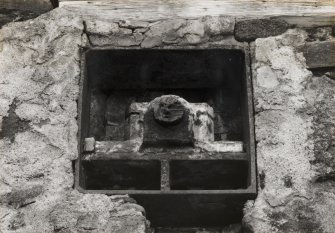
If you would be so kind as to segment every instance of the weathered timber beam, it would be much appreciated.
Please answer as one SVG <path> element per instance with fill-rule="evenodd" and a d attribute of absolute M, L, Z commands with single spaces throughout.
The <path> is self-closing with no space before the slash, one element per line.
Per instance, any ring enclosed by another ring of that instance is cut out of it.
<path fill-rule="evenodd" d="M 87 18 L 98 15 L 102 18 L 125 19 L 138 19 L 150 21 L 154 21 L 162 19 L 179 17 L 186 18 L 195 18 L 207 15 L 217 16 L 222 15 L 247 18 L 278 17 L 285 20 L 289 23 L 305 26 L 310 26 L 335 25 L 335 5 L 333 1 L 297 1 L 263 1 L 255 0 L 251 1 L 241 0 L 179 0 L 172 1 L 160 0 L 122 0 L 78 1 L 60 0 L 60 7 L 64 7 L 69 8 L 73 11 L 77 12 Z"/>

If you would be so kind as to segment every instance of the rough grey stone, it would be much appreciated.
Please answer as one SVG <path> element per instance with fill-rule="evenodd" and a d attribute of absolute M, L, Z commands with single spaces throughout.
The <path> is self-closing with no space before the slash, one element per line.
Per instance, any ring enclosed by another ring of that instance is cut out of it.
<path fill-rule="evenodd" d="M 93 20 L 85 22 L 86 26 L 86 31 L 90 42 L 95 46 L 114 46 L 127 47 L 131 46 L 138 45 L 142 42 L 143 36 L 138 33 L 132 36 L 132 30 L 128 28 L 119 27 L 119 24 L 112 22 L 108 22 L 100 20 Z"/>
<path fill-rule="evenodd" d="M 222 17 L 205 16 L 202 21 L 204 22 L 207 33 L 211 35 L 229 35 L 234 33 L 235 19 L 236 18 L 230 17 Z"/>
<path fill-rule="evenodd" d="M 90 152 L 94 151 L 95 147 L 95 139 L 92 137 L 88 138 L 85 138 L 85 140 L 84 151 L 89 152 Z"/>
<path fill-rule="evenodd" d="M 184 25 L 186 25 L 186 20 L 182 19 L 168 19 L 170 20 L 159 21 L 154 23 L 150 25 L 150 30 L 148 30 L 145 34 L 145 38 L 142 44 L 141 43 L 141 47 L 146 48 L 150 48 L 154 47 L 159 46 L 163 43 L 161 42 L 170 43 L 174 43 L 178 42 L 179 36 L 177 33 L 178 29 L 179 29 Z"/>
<path fill-rule="evenodd" d="M 148 28 L 138 28 L 134 30 L 134 33 L 144 33 L 148 31 L 150 29 Z"/>
<path fill-rule="evenodd" d="M 54 209 L 49 216 L 51 223 L 53 224 L 56 231 L 60 231 L 65 230 L 69 232 L 80 232 L 84 231 L 97 232 L 125 232 L 144 233 L 147 228 L 147 223 L 143 214 L 143 209 L 132 203 L 128 203 L 127 196 L 121 196 L 117 199 L 108 197 L 106 195 L 96 194 L 88 194 L 84 195 L 74 191 L 66 196 L 62 202 L 56 205 Z"/>
<path fill-rule="evenodd" d="M 197 19 L 188 20 L 184 19 L 163 20 L 149 25 L 150 30 L 138 24 L 130 23 L 121 24 L 97 19 L 86 23 L 86 31 L 82 19 L 77 15 L 65 9 L 57 9 L 34 20 L 6 25 L 0 31 L 0 125 L 6 126 L 9 118 L 26 122 L 29 126 L 15 132 L 14 136 L 5 136 L 0 139 L 0 231 L 5 233 L 14 231 L 24 233 L 47 232 L 127 232 L 143 233 L 148 231 L 148 223 L 144 216 L 144 210 L 127 196 L 114 196 L 83 194 L 73 190 L 74 181 L 72 163 L 77 157 L 77 103 L 79 92 L 80 62 L 80 47 L 87 45 L 87 34 L 95 46 L 132 46 L 149 48 L 166 44 L 192 44 L 203 43 L 208 36 L 227 33 L 214 25 L 221 25 L 216 21 Z M 288 30 L 284 35 L 255 40 L 255 59 L 252 64 L 254 94 L 258 168 L 260 176 L 260 187 L 257 199 L 246 204 L 243 223 L 247 230 L 258 233 L 277 232 L 281 233 L 296 232 L 314 232 L 333 233 L 335 216 L 334 159 L 335 136 L 334 131 L 334 81 L 325 76 L 314 77 L 307 69 L 303 55 L 296 49 L 304 44 L 307 36 L 303 30 Z M 138 150 L 128 146 L 123 150 L 130 151 Z M 236 43 L 231 40 L 217 44 Z M 239 232 L 240 226 L 230 228 Z"/>
<path fill-rule="evenodd" d="M 5 203 L 16 208 L 21 207 L 28 204 L 35 201 L 34 200 L 34 199 L 43 192 L 43 187 L 40 185 L 36 185 L 28 188 L 23 188 L 13 189 L 11 192 L 4 196 L 4 197 L 1 201 L 1 203 Z"/>
<path fill-rule="evenodd" d="M 9 223 L 8 229 L 9 228 L 10 230 L 14 230 L 14 231 L 20 228 L 24 227 L 25 224 L 24 219 L 24 214 L 20 212 L 19 212 L 14 215 Z"/>
<path fill-rule="evenodd" d="M 311 163 L 317 171 L 315 182 L 323 184 L 335 181 L 335 109 L 335 102 L 333 98 L 335 95 L 335 81 L 324 76 L 314 76 L 306 87 L 308 91 L 307 95 L 310 106 L 307 111 L 313 116 L 313 133 L 311 136 L 314 142 L 314 159 Z"/>
<path fill-rule="evenodd" d="M 136 32 L 133 33 L 134 38 L 137 43 L 136 43 L 138 46 L 138 43 L 143 41 L 144 37 L 142 33 Z"/>
<path fill-rule="evenodd" d="M 120 30 L 118 24 L 113 22 L 107 22 L 99 20 L 94 20 L 89 21 L 85 21 L 87 33 L 90 34 L 104 35 L 105 36 L 116 34 L 120 32 Z"/>
<path fill-rule="evenodd" d="M 239 41 L 252 41 L 258 38 L 262 38 L 279 35 L 283 33 L 287 30 L 289 26 L 286 22 L 282 20 L 272 19 L 255 19 L 251 20 L 245 20 L 237 21 L 235 25 L 235 34 L 234 32 L 235 38 Z"/>
<path fill-rule="evenodd" d="M 172 31 L 176 31 L 183 26 L 186 25 L 186 20 L 184 19 L 170 19 L 168 20 L 160 21 L 152 24 L 148 33 L 150 35 L 160 36 L 163 37 L 167 34 Z"/>
<path fill-rule="evenodd" d="M 199 19 L 194 19 L 196 20 L 187 20 L 187 21 L 186 25 L 182 26 L 178 31 L 178 35 L 181 37 L 185 36 L 187 34 L 196 35 L 200 37 L 203 37 L 205 34 L 205 26 L 203 22 Z"/>
<path fill-rule="evenodd" d="M 152 36 L 154 37 L 146 37 L 141 44 L 141 47 L 144 48 L 151 48 L 159 46 L 162 44 L 162 40 L 161 37 L 157 36 Z"/>
<path fill-rule="evenodd" d="M 138 45 L 142 43 L 143 37 L 137 34 L 135 38 L 135 36 L 127 37 L 129 36 L 113 38 L 113 41 L 115 41 L 115 43 L 111 43 L 107 45 L 112 45 L 124 47 L 128 47 Z"/>
<path fill-rule="evenodd" d="M 129 197 L 110 198 L 105 195 L 93 195 L 81 194 L 73 190 L 74 181 L 73 176 L 72 161 L 78 157 L 77 142 L 77 136 L 78 128 L 77 124 L 80 66 L 80 47 L 86 44 L 82 36 L 85 32 L 83 22 L 80 17 L 67 10 L 59 8 L 30 21 L 9 24 L 4 26 L 0 31 L 0 83 L 1 87 L 0 106 L 0 123 L 2 129 L 6 128 L 10 122 L 19 122 L 15 124 L 19 126 L 21 121 L 30 127 L 20 127 L 9 134 L 2 135 L 0 139 L 0 149 L 1 153 L 0 162 L 0 232 L 6 233 L 15 231 L 25 233 L 48 232 L 131 232 L 144 233 L 147 228 L 147 222 L 140 207 L 122 206 L 130 201 Z M 115 28 L 102 25 L 95 33 L 108 33 Z M 119 32 L 125 34 L 131 29 L 124 29 Z"/>
<path fill-rule="evenodd" d="M 308 43 L 304 46 L 303 51 L 303 53 L 306 59 L 307 67 L 312 68 L 335 67 L 335 40 L 330 40 L 332 41 L 312 42 Z"/>
<path fill-rule="evenodd" d="M 314 27 L 306 30 L 308 33 L 309 38 L 307 38 L 307 41 L 321 41 L 330 40 L 333 38 L 332 33 L 332 27 Z"/>
<path fill-rule="evenodd" d="M 202 40 L 200 36 L 195 34 L 187 34 L 186 37 L 186 39 L 188 43 L 193 45 L 198 44 L 202 42 Z"/>
<path fill-rule="evenodd" d="M 334 225 L 329 219 L 335 212 L 332 208 L 335 202 L 333 179 L 333 153 L 331 143 L 334 132 L 335 120 L 333 116 L 334 102 L 334 81 L 325 77 L 313 77 L 311 72 L 307 70 L 305 60 L 301 53 L 296 52 L 308 35 L 300 30 L 289 30 L 281 36 L 255 40 L 255 55 L 253 64 L 254 86 L 254 99 L 256 112 L 255 119 L 255 126 L 257 146 L 257 160 L 260 182 L 258 196 L 255 201 L 251 201 L 246 204 L 244 212 L 243 224 L 247 231 L 260 233 L 264 232 L 279 232 L 283 233 L 292 232 L 320 232 L 329 233 L 333 231 Z"/>
<path fill-rule="evenodd" d="M 202 44 L 208 41 L 209 37 L 213 37 L 213 40 L 220 40 L 218 36 L 223 36 L 233 34 L 235 21 L 234 17 L 218 17 L 206 16 L 206 17 L 195 19 L 179 19 L 181 18 L 164 20 L 152 23 L 149 29 L 145 28 L 139 28 L 134 31 L 142 33 L 145 32 L 143 41 L 141 47 L 145 48 L 149 48 L 158 47 L 164 45 L 172 45 L 176 44 L 183 45 L 193 45 Z M 236 44 L 236 41 L 233 42 Z"/>

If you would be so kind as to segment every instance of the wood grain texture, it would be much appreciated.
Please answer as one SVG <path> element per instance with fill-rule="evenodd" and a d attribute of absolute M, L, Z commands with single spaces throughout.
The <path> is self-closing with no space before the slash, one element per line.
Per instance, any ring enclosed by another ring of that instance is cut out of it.
<path fill-rule="evenodd" d="M 298 24 L 319 25 L 331 25 L 335 23 L 335 2 L 332 0 L 317 1 L 313 0 L 278 1 L 270 0 L 213 0 L 106 0 L 102 1 L 95 0 L 91 1 L 65 0 L 60 0 L 60 7 L 66 7 L 87 17 L 98 14 L 102 17 L 106 18 L 123 19 L 139 19 L 151 21 L 167 18 L 177 17 L 188 18 L 194 18 L 206 15 L 218 16 L 223 15 L 239 17 L 255 18 L 266 17 L 282 17 Z"/>

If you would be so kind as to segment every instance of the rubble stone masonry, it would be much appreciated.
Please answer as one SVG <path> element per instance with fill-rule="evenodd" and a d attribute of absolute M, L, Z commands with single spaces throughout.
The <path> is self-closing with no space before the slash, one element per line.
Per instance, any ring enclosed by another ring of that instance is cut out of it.
<path fill-rule="evenodd" d="M 250 50 L 253 85 L 258 183 L 258 195 L 255 201 L 248 201 L 245 206 L 242 224 L 243 232 L 267 233 L 271 232 L 286 233 L 335 233 L 335 95 L 334 60 L 334 31 L 333 27 L 298 28 L 283 22 L 269 19 L 243 20 L 222 16 L 217 17 L 207 16 L 196 18 L 175 18 L 153 21 L 120 19 L 86 18 L 64 8 L 59 8 L 31 20 L 4 25 L 0 32 L 0 233 L 14 232 L 21 233 L 55 232 L 61 233 L 84 232 L 144 233 L 153 231 L 143 209 L 127 196 L 109 196 L 101 194 L 83 194 L 74 189 L 74 162 L 78 156 L 77 126 L 81 51 L 85 47 L 133 48 L 207 48 L 225 46 L 242 46 Z M 230 228 L 219 232 L 241 232 L 241 227 Z"/>

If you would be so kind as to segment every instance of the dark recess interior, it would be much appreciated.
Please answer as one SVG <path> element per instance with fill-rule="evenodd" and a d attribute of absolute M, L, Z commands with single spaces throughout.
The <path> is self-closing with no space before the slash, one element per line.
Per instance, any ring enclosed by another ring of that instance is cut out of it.
<path fill-rule="evenodd" d="M 86 53 L 86 57 L 88 84 L 88 95 L 90 103 L 89 116 L 89 126 L 86 132 L 87 136 L 92 136 L 99 140 L 127 140 L 125 133 L 126 113 L 129 106 L 132 102 L 148 102 L 159 96 L 167 94 L 174 94 L 180 96 L 193 103 L 207 102 L 215 109 L 215 140 L 243 140 L 241 109 L 242 103 L 242 78 L 245 71 L 244 64 L 244 53 L 239 50 L 207 49 L 204 50 L 93 50 Z"/>
<path fill-rule="evenodd" d="M 132 195 L 132 197 L 146 209 L 147 217 L 150 221 L 152 227 L 220 227 L 236 223 L 241 223 L 243 215 L 243 210 L 244 204 L 248 197 L 245 195 L 233 195 L 210 194 L 207 195 L 193 194 L 170 195 Z"/>
<path fill-rule="evenodd" d="M 85 53 L 85 76 L 82 93 L 81 138 L 92 137 L 99 141 L 112 140 L 122 141 L 128 139 L 126 135 L 127 110 L 132 102 L 148 102 L 161 95 L 172 94 L 180 96 L 192 103 L 199 103 L 206 102 L 214 108 L 215 115 L 214 124 L 215 141 L 224 140 L 243 141 L 246 148 L 244 153 L 249 153 L 249 117 L 246 93 L 247 88 L 244 54 L 243 50 L 209 49 L 177 50 L 147 50 L 126 49 L 122 50 L 90 50 Z M 115 190 L 137 190 L 129 193 L 146 211 L 146 216 L 150 221 L 152 227 L 220 227 L 234 223 L 240 223 L 243 216 L 243 208 L 245 201 L 251 197 L 247 190 L 250 185 L 250 161 L 229 159 L 221 160 L 170 160 L 169 191 L 161 187 L 161 180 L 166 174 L 160 160 L 135 160 L 130 160 L 80 160 L 80 186 L 87 190 L 101 190 L 101 192 Z"/>
<path fill-rule="evenodd" d="M 97 161 L 83 161 L 83 168 L 85 172 L 85 180 L 86 188 L 96 190 L 160 190 L 160 162 L 152 160 L 148 161 L 144 160 L 112 160 L 106 161 L 101 160 Z"/>
<path fill-rule="evenodd" d="M 222 190 L 243 189 L 247 188 L 248 165 L 247 161 L 211 160 L 172 160 L 170 163 L 170 184 L 171 190 Z M 160 190 L 161 184 L 161 176 L 160 172 L 161 166 L 160 161 L 150 160 L 110 160 L 108 161 L 99 160 L 95 161 L 83 161 L 83 168 L 85 172 L 85 184 L 87 189 L 98 190 Z"/>
<path fill-rule="evenodd" d="M 237 161 L 215 160 L 176 160 L 170 162 L 170 182 L 171 190 L 215 190 L 240 189 L 247 188 L 248 164 L 246 161 Z"/>

